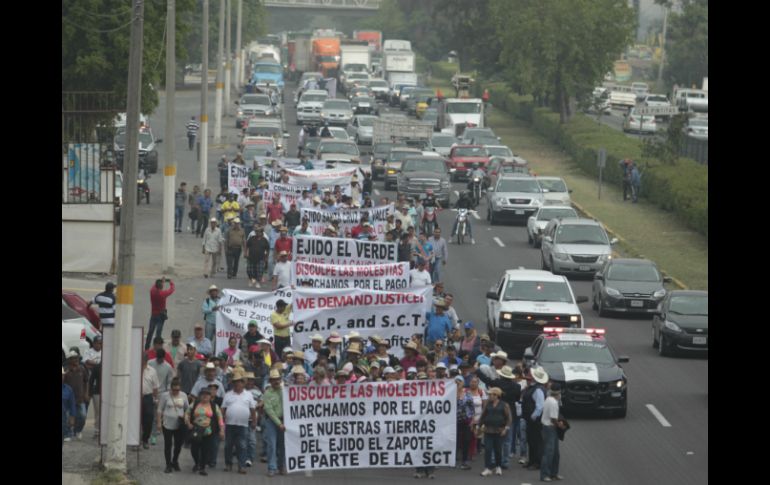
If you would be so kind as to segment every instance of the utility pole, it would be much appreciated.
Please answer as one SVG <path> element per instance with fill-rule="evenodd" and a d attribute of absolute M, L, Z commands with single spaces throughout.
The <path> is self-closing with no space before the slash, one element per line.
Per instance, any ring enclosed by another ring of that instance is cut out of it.
<path fill-rule="evenodd" d="M 175 107 L 175 75 L 176 71 L 175 52 L 175 0 L 167 0 L 167 26 L 166 59 L 166 116 L 165 129 L 166 135 L 165 146 L 164 190 L 163 195 L 162 272 L 167 273 L 172 272 L 175 260 L 174 245 L 174 233 L 172 229 L 175 223 L 174 216 L 176 176 L 175 145 L 175 127 L 174 123 Z"/>
<path fill-rule="evenodd" d="M 203 0 L 203 4 L 202 35 L 203 39 L 202 52 L 202 70 L 201 93 L 201 120 L 199 148 L 200 178 L 201 190 L 207 189 L 207 166 L 208 136 L 208 117 L 207 113 L 208 107 L 207 99 L 208 91 L 208 60 L 209 38 L 209 0 Z"/>
<path fill-rule="evenodd" d="M 226 48 L 225 51 L 225 72 L 224 111 L 224 115 L 229 117 L 231 100 L 230 96 L 231 92 L 232 51 L 231 18 L 232 4 L 231 0 L 226 0 L 226 18 L 225 41 Z"/>
<path fill-rule="evenodd" d="M 657 83 L 659 90 L 662 86 L 662 78 L 663 70 L 665 62 L 665 47 L 667 35 L 667 20 L 670 8 L 670 5 L 666 5 L 664 10 L 663 29 L 661 47 L 661 55 L 658 74 Z"/>
<path fill-rule="evenodd" d="M 125 175 L 124 184 L 125 190 L 119 234 L 119 251 L 118 280 L 116 296 L 116 311 L 117 321 L 113 332 L 114 340 L 112 359 L 111 392 L 109 401 L 110 419 L 108 426 L 108 440 L 105 467 L 122 471 L 126 471 L 127 433 L 130 367 L 131 357 L 131 333 L 134 298 L 134 285 L 135 243 L 134 218 L 137 200 L 136 181 L 138 169 L 138 138 L 141 90 L 141 82 L 143 47 L 143 24 L 144 0 L 133 0 L 127 93 L 126 150 L 124 162 Z"/>
<path fill-rule="evenodd" d="M 235 59 L 235 85 L 236 93 L 238 93 L 242 85 L 242 74 L 243 68 L 241 52 L 242 34 L 242 0 L 237 0 L 237 15 L 236 36 Z"/>
<path fill-rule="evenodd" d="M 223 75 L 223 57 L 224 39 L 225 7 L 225 0 L 220 0 L 219 19 L 218 45 L 217 62 L 216 86 L 215 109 L 215 116 L 214 135 L 215 143 L 221 143 L 222 117 Z"/>

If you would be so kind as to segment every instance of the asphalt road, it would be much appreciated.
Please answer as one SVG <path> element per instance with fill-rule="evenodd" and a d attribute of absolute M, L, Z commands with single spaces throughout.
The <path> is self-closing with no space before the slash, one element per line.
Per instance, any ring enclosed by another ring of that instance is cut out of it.
<path fill-rule="evenodd" d="M 630 356 L 630 363 L 624 365 L 629 380 L 629 407 L 626 419 L 571 418 L 572 427 L 561 447 L 561 474 L 567 478 L 561 483 L 606 485 L 708 484 L 708 359 L 688 357 L 662 358 L 651 346 L 650 319 L 600 319 L 587 303 L 580 306 L 587 326 L 605 328 L 608 339 L 618 354 Z M 444 272 L 447 291 L 454 293 L 457 311 L 461 319 L 474 321 L 483 332 L 486 325 L 486 290 L 496 283 L 504 270 L 519 267 L 540 269 L 540 251 L 527 245 L 526 228 L 522 225 L 491 225 L 485 220 L 486 202 L 479 207 L 480 220 L 472 219 L 476 245 L 449 246 L 449 261 Z M 178 327 L 185 337 L 191 333 L 193 323 L 200 320 L 200 304 L 209 284 L 215 283 L 221 288 L 248 289 L 243 267 L 238 280 L 228 280 L 222 275 L 213 279 L 203 280 L 199 239 L 186 233 L 176 235 L 177 291 L 169 300 L 169 318 L 163 335 Z M 162 171 L 149 180 L 153 196 L 151 205 L 141 205 L 137 215 L 137 268 L 135 324 L 145 325 L 149 317 L 149 298 L 145 298 L 152 282 L 159 275 Z M 215 471 L 206 479 L 189 473 L 192 461 L 188 451 L 183 449 L 181 460 L 183 473 L 163 474 L 162 437 L 152 450 L 129 455 L 129 471 L 143 484 L 170 484 L 211 483 L 212 477 L 218 483 L 251 483 L 271 480 L 283 483 L 309 483 L 303 474 L 268 479 L 261 464 L 244 476 Z M 178 170 L 177 184 L 185 179 L 190 187 L 198 180 L 198 166 L 186 145 L 183 124 L 192 115 L 198 113 L 199 95 L 196 91 L 178 92 L 176 107 Z M 388 483 L 400 479 L 412 480 L 412 469 L 372 469 L 316 473 L 314 478 L 322 483 Z M 209 154 L 208 180 L 215 186 L 218 179 L 216 163 L 223 152 L 231 159 L 236 151 L 237 135 L 232 117 L 223 120 L 224 148 L 213 147 Z M 66 444 L 62 462 L 92 461 L 99 453 L 95 444 L 85 441 Z M 461 484 L 476 479 L 483 466 L 483 457 L 477 457 L 470 472 L 438 469 L 437 478 L 449 484 Z M 287 89 L 284 125 L 291 134 L 287 153 L 296 154 L 297 128 L 291 95 Z M 538 482 L 538 474 L 515 466 L 503 475 L 507 483 L 522 484 Z M 102 288 L 104 280 L 95 281 L 63 279 L 63 287 L 81 288 L 83 297 L 91 297 Z M 150 121 L 158 137 L 169 138 L 163 133 L 164 103 L 162 95 L 160 108 Z M 591 280 L 572 280 L 575 295 L 591 296 Z M 454 213 L 445 210 L 437 217 L 446 236 L 451 230 Z M 382 181 L 375 182 L 375 195 L 395 198 L 395 191 L 385 191 Z M 651 404 L 670 426 L 663 426 L 647 406 Z M 454 190 L 463 190 L 463 183 L 454 183 Z"/>

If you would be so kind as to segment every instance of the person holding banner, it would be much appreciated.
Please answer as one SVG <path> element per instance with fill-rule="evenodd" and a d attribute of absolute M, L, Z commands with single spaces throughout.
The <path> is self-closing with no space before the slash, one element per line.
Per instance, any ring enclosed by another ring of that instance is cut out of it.
<path fill-rule="evenodd" d="M 285 348 L 291 346 L 290 330 L 292 326 L 289 316 L 292 310 L 292 306 L 282 299 L 281 299 L 276 302 L 276 309 L 271 315 L 271 321 L 274 331 L 274 348 L 276 353 L 280 352 Z M 282 257 L 285 263 L 285 254 Z"/>
<path fill-rule="evenodd" d="M 504 438 L 511 426 L 512 420 L 512 416 L 510 408 L 507 403 L 500 400 L 503 392 L 499 387 L 494 387 L 488 390 L 488 400 L 483 410 L 479 421 L 484 431 L 485 465 L 485 469 L 481 472 L 481 476 L 489 476 L 493 474 L 492 467 L 497 465 L 494 470 L 494 474 L 498 475 L 502 475 L 502 470 L 500 464 L 502 461 L 502 447 Z"/>
<path fill-rule="evenodd" d="M 286 472 L 284 466 L 285 462 L 284 433 L 286 428 L 283 423 L 283 402 L 282 379 L 281 373 L 278 370 L 274 369 L 270 371 L 269 378 L 270 386 L 265 392 L 263 396 L 265 418 L 265 435 L 267 439 L 268 471 L 268 477 L 274 476 L 280 465 L 281 474 L 285 476 Z"/>

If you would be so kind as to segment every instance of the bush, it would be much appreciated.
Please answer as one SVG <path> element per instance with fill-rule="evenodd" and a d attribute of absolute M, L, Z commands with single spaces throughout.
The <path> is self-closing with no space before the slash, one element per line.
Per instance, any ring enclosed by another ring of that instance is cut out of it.
<path fill-rule="evenodd" d="M 530 123 L 537 132 L 557 144 L 567 152 L 582 171 L 591 176 L 598 176 L 597 158 L 600 147 L 606 149 L 607 163 L 602 175 L 605 181 L 619 185 L 622 181 L 622 173 L 618 161 L 628 157 L 638 162 L 642 173 L 642 186 L 641 195 L 663 209 L 674 212 L 689 227 L 708 237 L 708 168 L 688 158 L 679 158 L 675 165 L 662 164 L 658 159 L 643 159 L 640 142 L 585 115 L 577 114 L 565 125 L 560 124 L 559 115 L 546 108 L 536 108 L 531 95 L 522 96 L 514 93 L 502 83 L 490 83 L 488 87 L 490 94 L 490 102 L 497 108 Z"/>

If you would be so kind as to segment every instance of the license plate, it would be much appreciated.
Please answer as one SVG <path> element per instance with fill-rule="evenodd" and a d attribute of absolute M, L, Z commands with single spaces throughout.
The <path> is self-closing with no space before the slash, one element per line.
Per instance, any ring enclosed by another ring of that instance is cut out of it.
<path fill-rule="evenodd" d="M 632 300 L 631 302 L 631 306 L 634 307 L 642 307 L 644 306 L 644 302 L 639 300 Z"/>
<path fill-rule="evenodd" d="M 699 345 L 703 345 L 707 344 L 707 337 L 693 337 L 693 344 Z"/>
<path fill-rule="evenodd" d="M 590 267 L 585 265 L 581 265 L 580 267 L 579 265 L 579 270 L 582 271 L 590 271 Z"/>
<path fill-rule="evenodd" d="M 515 210 L 515 214 L 518 215 L 524 215 L 525 213 L 525 211 L 523 210 Z"/>

